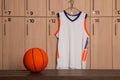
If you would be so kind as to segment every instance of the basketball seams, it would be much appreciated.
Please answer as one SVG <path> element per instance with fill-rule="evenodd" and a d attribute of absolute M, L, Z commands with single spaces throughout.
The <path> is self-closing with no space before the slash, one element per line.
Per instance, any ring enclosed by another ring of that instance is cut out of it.
<path fill-rule="evenodd" d="M 44 67 L 44 57 L 42 53 L 42 50 L 39 49 L 40 52 L 42 56 L 43 65 L 42 66 L 42 70 Z"/>
<path fill-rule="evenodd" d="M 36 72 L 37 70 L 35 65 L 34 56 L 34 49 L 32 49 L 32 53 L 33 65 Z"/>

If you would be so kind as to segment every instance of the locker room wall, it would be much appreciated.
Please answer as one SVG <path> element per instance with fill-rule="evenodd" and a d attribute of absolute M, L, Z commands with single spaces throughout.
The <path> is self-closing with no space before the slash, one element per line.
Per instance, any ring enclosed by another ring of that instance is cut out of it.
<path fill-rule="evenodd" d="M 49 57 L 49 62 L 47 68 L 48 69 L 55 69 L 56 61 L 56 53 L 55 55 L 56 49 L 56 44 L 57 40 L 54 34 L 57 28 L 57 20 L 56 13 L 60 12 L 69 7 L 69 0 L 0 0 L 0 69 L 11 70 L 20 70 L 25 69 L 22 62 L 22 58 L 26 50 L 33 47 L 39 47 L 44 49 L 47 53 Z M 119 25 L 120 19 L 120 1 L 118 0 L 74 0 L 74 7 L 78 8 L 79 9 L 83 12 L 88 13 L 87 24 L 90 33 L 89 46 L 89 53 L 87 61 L 87 69 L 120 69 L 119 56 L 120 48 L 119 44 L 120 40 L 119 36 L 120 34 L 119 28 L 120 24 Z"/>

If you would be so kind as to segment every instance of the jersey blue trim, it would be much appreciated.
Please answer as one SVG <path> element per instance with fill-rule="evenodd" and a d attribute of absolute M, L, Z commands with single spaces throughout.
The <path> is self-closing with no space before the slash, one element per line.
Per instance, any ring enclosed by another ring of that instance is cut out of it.
<path fill-rule="evenodd" d="M 72 15 L 68 13 L 64 10 L 64 13 L 66 17 L 71 21 L 72 21 L 72 22 L 78 19 L 81 13 L 81 11 L 78 14 Z M 76 18 L 72 20 L 69 16 L 77 16 Z M 70 15 L 68 16 L 68 15 Z"/>
<path fill-rule="evenodd" d="M 87 49 L 88 45 L 88 39 L 87 37 L 84 49 Z"/>
<path fill-rule="evenodd" d="M 58 19 L 60 16 L 60 14 L 58 12 L 57 15 Z"/>
<path fill-rule="evenodd" d="M 88 16 L 88 15 L 87 13 L 85 16 L 85 20 Z"/>

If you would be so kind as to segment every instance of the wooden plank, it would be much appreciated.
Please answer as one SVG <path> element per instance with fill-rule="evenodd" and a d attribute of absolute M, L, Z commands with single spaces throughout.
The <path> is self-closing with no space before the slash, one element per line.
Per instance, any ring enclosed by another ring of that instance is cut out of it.
<path fill-rule="evenodd" d="M 77 80 L 120 80 L 120 70 L 46 70 L 44 71 L 40 72 L 42 73 L 31 73 L 28 71 L 0 71 L 0 80 L 22 80 L 20 79 L 25 80 L 38 80 L 42 79 L 47 80 L 74 80 L 72 79 Z"/>

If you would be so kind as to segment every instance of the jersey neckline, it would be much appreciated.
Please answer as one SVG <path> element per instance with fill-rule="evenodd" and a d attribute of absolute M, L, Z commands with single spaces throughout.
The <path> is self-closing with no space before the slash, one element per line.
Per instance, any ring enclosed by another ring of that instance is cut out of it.
<path fill-rule="evenodd" d="M 81 13 L 81 11 L 77 14 L 72 15 L 68 13 L 64 10 L 64 13 L 67 18 L 71 21 L 73 22 L 74 21 L 78 19 Z M 68 16 L 76 16 L 76 18 L 72 19 Z"/>

